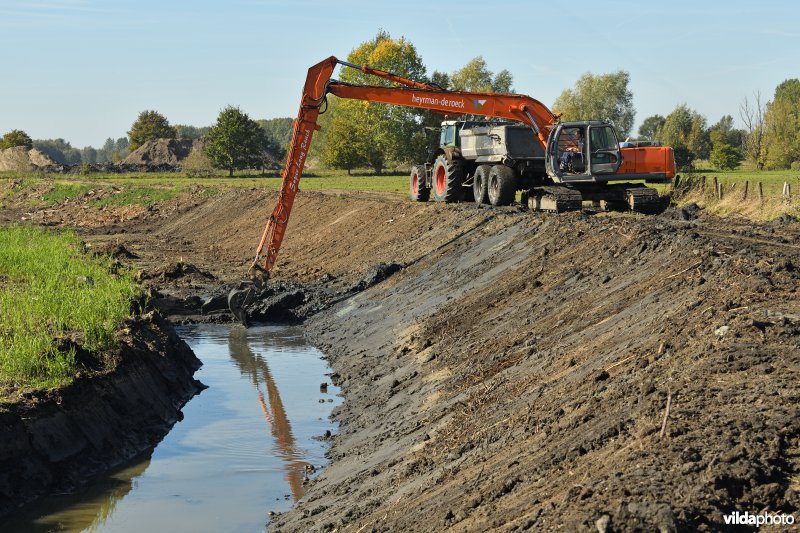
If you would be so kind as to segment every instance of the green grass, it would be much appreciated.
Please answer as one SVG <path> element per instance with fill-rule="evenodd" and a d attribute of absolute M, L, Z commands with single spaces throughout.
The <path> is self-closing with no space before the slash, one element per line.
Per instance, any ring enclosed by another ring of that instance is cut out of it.
<path fill-rule="evenodd" d="M 762 183 L 763 188 L 765 195 L 780 195 L 784 182 L 788 182 L 791 186 L 793 192 L 797 191 L 800 184 L 800 172 L 787 170 L 777 171 L 762 171 L 741 169 L 732 171 L 717 171 L 713 170 L 697 171 L 690 173 L 680 173 L 682 177 L 690 177 L 697 179 L 701 176 L 706 176 L 707 183 L 710 184 L 714 177 L 716 176 L 720 182 L 729 187 L 732 183 L 737 183 L 737 188 L 746 181 L 750 182 L 750 190 L 754 190 L 758 182 Z"/>
<path fill-rule="evenodd" d="M 53 232 L 30 227 L 14 226 L 0 229 L 0 384 L 16 389 L 59 386 L 70 381 L 76 373 L 75 349 L 61 349 L 64 339 L 73 339 L 90 351 L 101 351 L 115 345 L 115 331 L 130 313 L 130 307 L 139 290 L 128 273 L 114 274 L 110 258 L 91 258 L 80 251 L 80 242 L 73 232 Z"/>
<path fill-rule="evenodd" d="M 128 186 L 119 192 L 96 200 L 92 203 L 97 207 L 138 205 L 147 207 L 172 199 L 180 192 L 180 187 L 173 187 L 169 188 L 159 187 L 135 186 Z"/>
<path fill-rule="evenodd" d="M 53 189 L 43 194 L 42 199 L 46 204 L 51 205 L 59 204 L 68 199 L 75 198 L 92 188 L 91 186 L 79 183 L 63 182 L 56 182 Z"/>
<path fill-rule="evenodd" d="M 242 172 L 232 178 L 220 176 L 216 177 L 190 177 L 183 173 L 95 174 L 65 178 L 63 176 L 27 177 L 17 172 L 0 172 L 0 180 L 24 180 L 15 190 L 31 187 L 45 182 L 46 178 L 57 179 L 56 188 L 70 186 L 74 187 L 101 188 L 113 186 L 123 188 L 122 192 L 97 200 L 93 203 L 99 206 L 124 205 L 149 205 L 171 199 L 188 186 L 199 186 L 206 188 L 254 187 L 278 190 L 281 186 L 282 179 L 275 173 L 264 176 L 260 174 Z M 355 173 L 349 176 L 346 171 L 306 171 L 300 182 L 300 190 L 356 190 L 388 192 L 406 194 L 408 187 L 408 174 L 404 171 L 387 173 L 377 176 L 366 173 Z M 212 196 L 217 193 L 209 192 L 203 196 Z"/>

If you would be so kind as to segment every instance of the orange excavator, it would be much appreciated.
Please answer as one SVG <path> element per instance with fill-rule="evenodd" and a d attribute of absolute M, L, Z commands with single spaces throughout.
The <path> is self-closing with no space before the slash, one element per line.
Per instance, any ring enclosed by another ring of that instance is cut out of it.
<path fill-rule="evenodd" d="M 559 117 L 537 100 L 527 95 L 446 90 L 434 84 L 412 80 L 371 67 L 357 65 L 330 57 L 309 68 L 287 158 L 277 204 L 269 218 L 250 270 L 250 279 L 229 293 L 229 306 L 234 315 L 246 326 L 246 307 L 258 289 L 268 278 L 282 243 L 313 134 L 320 129 L 317 119 L 327 106 L 328 94 L 343 98 L 432 110 L 446 116 L 463 116 L 469 119 L 443 122 L 441 144 L 424 163 L 411 167 L 410 196 L 415 201 L 427 201 L 432 191 L 435 200 L 446 202 L 460 201 L 471 197 L 477 202 L 504 206 L 514 201 L 517 191 L 522 191 L 521 201 L 532 209 L 558 212 L 581 209 L 584 200 L 607 209 L 628 209 L 646 213 L 654 211 L 658 203 L 658 191 L 639 183 L 613 183 L 621 180 L 668 181 L 675 176 L 674 154 L 670 147 L 620 148 L 612 123 L 598 120 L 559 122 Z M 348 84 L 331 78 L 338 65 L 355 69 L 395 84 L 390 86 Z"/>

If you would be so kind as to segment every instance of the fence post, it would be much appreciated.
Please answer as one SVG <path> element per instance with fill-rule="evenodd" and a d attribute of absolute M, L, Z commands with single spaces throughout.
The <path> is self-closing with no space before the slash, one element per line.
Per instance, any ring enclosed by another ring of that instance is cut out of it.
<path fill-rule="evenodd" d="M 747 199 L 748 192 L 749 186 L 749 180 L 746 180 L 744 186 L 742 199 L 745 200 Z"/>
<path fill-rule="evenodd" d="M 782 195 L 784 197 L 789 200 L 791 196 L 791 191 L 789 182 L 784 182 L 783 186 Z"/>
<path fill-rule="evenodd" d="M 764 197 L 763 190 L 762 182 L 759 181 L 757 185 L 759 200 L 762 201 L 763 201 Z"/>
<path fill-rule="evenodd" d="M 706 183 L 706 176 L 704 175 L 702 176 L 701 177 L 701 192 L 705 193 Z"/>

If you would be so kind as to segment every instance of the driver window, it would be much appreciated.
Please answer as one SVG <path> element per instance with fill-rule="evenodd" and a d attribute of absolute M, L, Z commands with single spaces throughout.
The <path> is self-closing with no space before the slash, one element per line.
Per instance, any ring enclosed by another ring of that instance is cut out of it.
<path fill-rule="evenodd" d="M 441 144 L 446 146 L 454 143 L 455 139 L 455 125 L 450 125 L 452 126 L 447 126 L 443 129 L 441 139 Z"/>
<path fill-rule="evenodd" d="M 612 152 L 619 150 L 617 139 L 611 127 L 595 127 L 590 129 L 591 149 L 591 162 L 594 164 L 602 164 L 615 163 L 618 159 Z"/>

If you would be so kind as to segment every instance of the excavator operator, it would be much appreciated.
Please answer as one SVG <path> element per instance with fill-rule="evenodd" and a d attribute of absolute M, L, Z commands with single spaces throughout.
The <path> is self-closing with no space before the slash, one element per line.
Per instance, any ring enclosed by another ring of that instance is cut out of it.
<path fill-rule="evenodd" d="M 585 168 L 584 163 L 584 134 L 582 128 L 576 128 L 571 132 L 565 132 L 570 140 L 573 144 L 570 146 L 561 154 L 559 166 L 561 171 L 576 173 L 584 172 Z"/>

